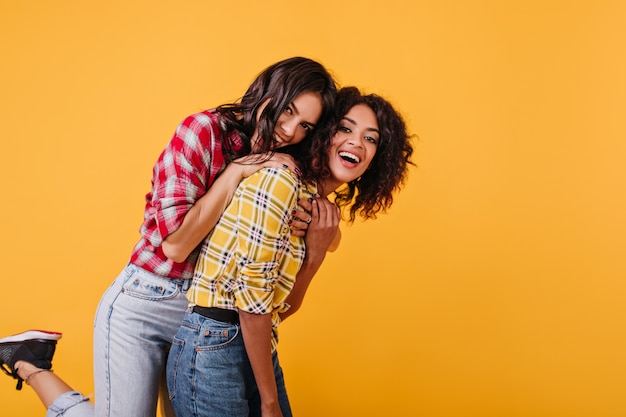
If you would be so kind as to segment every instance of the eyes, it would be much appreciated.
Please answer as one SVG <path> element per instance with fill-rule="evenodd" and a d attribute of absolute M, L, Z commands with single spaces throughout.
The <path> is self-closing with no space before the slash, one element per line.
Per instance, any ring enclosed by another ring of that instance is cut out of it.
<path fill-rule="evenodd" d="M 366 133 L 363 137 L 363 139 L 372 144 L 377 145 L 378 143 L 378 138 L 373 136 L 371 136 Z M 343 133 L 348 134 L 352 133 L 352 129 L 344 124 L 340 124 L 338 128 L 338 132 L 342 132 Z"/>
<path fill-rule="evenodd" d="M 303 128 L 307 133 L 313 130 L 314 126 L 309 123 L 305 122 L 303 122 L 298 125 Z M 294 111 L 290 104 L 290 106 L 289 106 L 283 110 L 283 113 L 287 114 L 288 116 L 292 116 L 294 115 Z"/>

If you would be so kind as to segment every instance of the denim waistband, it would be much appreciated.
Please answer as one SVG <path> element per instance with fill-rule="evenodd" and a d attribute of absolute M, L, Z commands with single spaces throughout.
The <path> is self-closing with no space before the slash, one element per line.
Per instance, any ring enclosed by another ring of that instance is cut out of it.
<path fill-rule="evenodd" d="M 185 294 L 190 287 L 192 282 L 192 278 L 170 278 L 148 271 L 141 267 L 131 263 L 127 264 L 126 268 L 129 272 L 134 271 L 139 274 L 149 276 L 157 280 L 162 280 L 165 282 L 173 284 L 179 287 L 182 292 Z"/>

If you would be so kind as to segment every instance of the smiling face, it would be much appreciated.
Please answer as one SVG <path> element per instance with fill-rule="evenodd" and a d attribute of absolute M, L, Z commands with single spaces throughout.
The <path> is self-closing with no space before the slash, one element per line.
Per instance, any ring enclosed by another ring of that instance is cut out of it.
<path fill-rule="evenodd" d="M 343 184 L 359 178 L 366 170 L 375 156 L 380 138 L 378 123 L 375 113 L 371 108 L 364 104 L 358 104 L 351 108 L 343 117 L 336 132 L 333 136 L 331 147 L 329 151 L 329 164 L 331 172 L 331 179 L 325 188 L 330 192 Z M 330 190 L 328 186 L 335 187 Z"/>
<path fill-rule="evenodd" d="M 274 137 L 276 141 L 275 148 L 296 144 L 300 142 L 305 138 L 307 134 L 313 130 L 322 113 L 322 101 L 319 93 L 311 92 L 304 92 L 296 97 L 283 111 L 276 122 L 274 130 Z M 267 106 L 269 99 L 259 107 L 257 114 L 257 123 L 263 110 Z M 258 138 L 258 128 L 256 128 L 252 137 L 252 143 L 254 144 Z"/>

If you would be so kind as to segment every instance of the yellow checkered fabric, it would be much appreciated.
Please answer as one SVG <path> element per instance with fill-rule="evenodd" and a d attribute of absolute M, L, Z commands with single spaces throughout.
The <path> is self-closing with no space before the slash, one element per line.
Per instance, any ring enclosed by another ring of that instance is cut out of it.
<path fill-rule="evenodd" d="M 237 309 L 256 314 L 272 314 L 273 335 L 272 348 L 277 348 L 277 327 L 280 321 L 278 314 L 287 310 L 290 306 L 284 302 L 294 284 L 305 255 L 304 238 L 291 236 L 288 222 L 297 204 L 297 198 L 308 199 L 317 191 L 312 187 L 307 188 L 290 169 L 266 168 L 242 180 L 228 206 L 216 226 L 202 244 L 191 287 L 187 294 L 191 305 L 229 309 Z"/>

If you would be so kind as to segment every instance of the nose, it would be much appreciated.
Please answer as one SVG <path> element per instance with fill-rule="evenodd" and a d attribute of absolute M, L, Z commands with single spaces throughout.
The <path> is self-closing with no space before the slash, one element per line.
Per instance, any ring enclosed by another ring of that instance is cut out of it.
<path fill-rule="evenodd" d="M 290 142 L 294 137 L 296 129 L 297 122 L 292 120 L 288 120 L 290 121 L 285 121 L 281 122 L 280 127 L 281 131 L 283 134 L 282 135 L 285 140 L 285 141 Z"/>
<path fill-rule="evenodd" d="M 363 147 L 363 139 L 359 136 L 355 134 L 352 134 L 348 140 L 348 142 L 349 144 L 355 147 Z"/>

